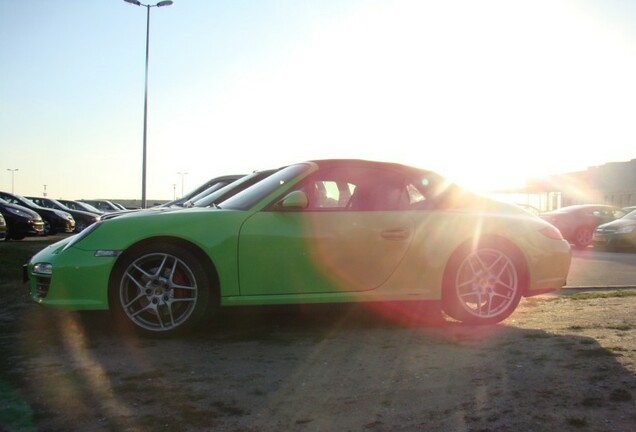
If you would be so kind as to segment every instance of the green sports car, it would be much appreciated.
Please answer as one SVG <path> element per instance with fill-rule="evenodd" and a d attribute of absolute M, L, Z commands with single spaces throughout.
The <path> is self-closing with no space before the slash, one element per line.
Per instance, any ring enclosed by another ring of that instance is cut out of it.
<path fill-rule="evenodd" d="M 555 227 L 515 206 L 470 194 L 431 171 L 396 164 L 357 160 L 321 160 L 288 165 L 215 207 L 133 213 L 94 224 L 83 232 L 52 245 L 35 255 L 26 267 L 33 299 L 40 304 L 73 310 L 113 310 L 115 318 L 141 332 L 160 336 L 184 332 L 221 307 L 244 305 L 362 302 L 438 301 L 448 316 L 466 323 L 483 324 L 500 322 L 513 312 L 521 298 L 560 289 L 565 283 L 571 260 L 570 247 Z"/>

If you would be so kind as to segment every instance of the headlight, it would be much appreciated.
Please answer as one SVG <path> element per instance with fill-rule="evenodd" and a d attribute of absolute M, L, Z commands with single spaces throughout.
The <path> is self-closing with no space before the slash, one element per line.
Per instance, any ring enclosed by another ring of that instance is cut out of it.
<path fill-rule="evenodd" d="M 623 226 L 617 229 L 616 233 L 619 234 L 624 234 L 632 232 L 636 227 L 635 225 L 629 225 L 627 226 Z"/>
<path fill-rule="evenodd" d="M 52 264 L 48 263 L 36 263 L 33 267 L 33 273 L 47 275 L 51 275 L 52 273 Z"/>

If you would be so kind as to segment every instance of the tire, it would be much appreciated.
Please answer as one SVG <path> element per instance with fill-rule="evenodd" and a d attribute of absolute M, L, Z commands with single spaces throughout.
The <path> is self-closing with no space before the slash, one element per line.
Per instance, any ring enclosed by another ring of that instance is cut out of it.
<path fill-rule="evenodd" d="M 54 235 L 58 232 L 50 221 L 44 220 L 44 231 L 43 235 L 45 236 Z"/>
<path fill-rule="evenodd" d="M 82 221 L 78 221 L 75 226 L 74 232 L 77 233 L 79 233 L 86 229 L 88 225 L 86 222 Z"/>
<path fill-rule="evenodd" d="M 593 230 L 591 227 L 585 226 L 581 226 L 575 230 L 572 243 L 578 249 L 584 249 L 588 247 L 592 242 Z"/>
<path fill-rule="evenodd" d="M 8 232 L 6 238 L 8 240 L 23 240 L 26 236 L 26 235 L 21 233 L 17 234 L 13 234 L 12 232 Z"/>
<path fill-rule="evenodd" d="M 452 256 L 445 271 L 442 296 L 442 308 L 452 318 L 467 324 L 495 324 L 507 318 L 516 308 L 527 283 L 527 272 L 525 263 L 520 252 L 503 240 L 483 239 L 473 248 L 472 243 L 468 243 L 459 248 Z"/>
<path fill-rule="evenodd" d="M 117 264 L 111 277 L 109 295 L 110 305 L 117 323 L 125 328 L 131 328 L 144 335 L 158 337 L 169 337 L 186 332 L 198 324 L 211 306 L 211 288 L 210 279 L 200 261 L 186 248 L 168 244 L 150 244 L 123 254 L 121 261 Z M 218 299 L 213 303 L 218 306 Z"/>

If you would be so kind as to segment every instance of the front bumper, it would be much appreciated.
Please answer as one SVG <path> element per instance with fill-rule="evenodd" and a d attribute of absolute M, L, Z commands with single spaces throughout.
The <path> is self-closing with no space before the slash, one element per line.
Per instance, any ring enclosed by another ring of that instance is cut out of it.
<path fill-rule="evenodd" d="M 604 233 L 594 232 L 592 242 L 594 246 L 599 247 L 614 247 L 619 248 L 623 247 L 628 248 L 636 248 L 636 233 L 633 232 L 625 234 L 608 233 Z"/>
<path fill-rule="evenodd" d="M 116 257 L 95 257 L 93 251 L 87 251 L 71 247 L 62 251 L 67 241 L 63 241 L 50 246 L 34 256 L 29 263 L 23 268 L 23 279 L 29 282 L 32 300 L 40 304 L 70 310 L 105 310 L 109 308 L 108 295 L 108 282 Z M 52 274 L 41 274 L 33 271 L 34 265 L 40 263 L 50 263 L 52 267 Z"/>

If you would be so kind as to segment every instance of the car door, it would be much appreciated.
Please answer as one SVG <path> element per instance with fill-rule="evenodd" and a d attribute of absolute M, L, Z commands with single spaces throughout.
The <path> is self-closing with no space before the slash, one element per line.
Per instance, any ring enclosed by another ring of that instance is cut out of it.
<path fill-rule="evenodd" d="M 387 201 L 390 194 L 399 194 L 404 185 L 399 180 L 384 173 L 356 173 L 349 170 L 345 172 L 320 173 L 297 187 L 308 199 L 308 205 L 300 211 L 289 211 L 273 206 L 251 216 L 241 228 L 239 243 L 239 278 L 241 295 L 281 295 L 360 291 L 372 290 L 382 285 L 390 276 L 404 256 L 413 236 L 413 214 Z M 394 186 L 393 190 L 381 193 L 380 186 L 385 180 Z M 363 202 L 365 193 L 375 201 L 355 206 L 356 196 Z"/>

